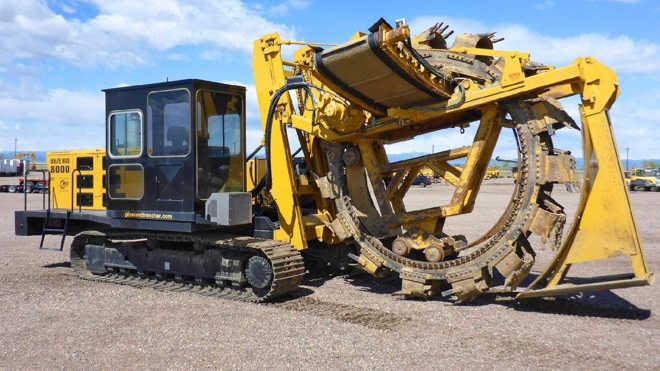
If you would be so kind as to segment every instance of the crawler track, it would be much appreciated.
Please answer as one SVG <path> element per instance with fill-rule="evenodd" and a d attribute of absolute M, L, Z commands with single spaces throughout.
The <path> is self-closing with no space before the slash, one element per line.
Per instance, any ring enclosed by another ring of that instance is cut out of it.
<path fill-rule="evenodd" d="M 105 234 L 94 231 L 80 233 L 74 238 L 71 248 L 71 265 L 81 279 L 119 284 L 142 288 L 151 288 L 164 291 L 185 292 L 191 292 L 201 295 L 248 302 L 266 302 L 291 293 L 297 289 L 305 272 L 304 264 L 302 256 L 288 244 L 277 241 L 260 239 L 249 237 L 232 237 L 216 238 L 212 235 L 193 235 L 136 233 L 125 233 Z M 139 274 L 135 271 L 127 270 L 108 271 L 104 274 L 94 274 L 88 269 L 84 254 L 85 244 L 102 244 L 109 246 L 113 244 L 112 239 L 150 239 L 168 242 L 190 242 L 206 248 L 226 249 L 227 251 L 243 253 L 254 255 L 261 254 L 270 261 L 273 269 L 273 279 L 268 288 L 261 290 L 254 289 L 248 286 L 224 285 L 190 277 L 186 279 L 178 279 L 166 276 L 157 277 L 146 272 Z"/>

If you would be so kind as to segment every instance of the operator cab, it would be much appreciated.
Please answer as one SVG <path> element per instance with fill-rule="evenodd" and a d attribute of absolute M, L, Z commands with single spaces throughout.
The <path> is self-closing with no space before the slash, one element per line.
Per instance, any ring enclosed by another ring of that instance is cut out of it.
<path fill-rule="evenodd" d="M 130 219 L 131 228 L 147 228 L 155 222 L 179 222 L 186 226 L 174 230 L 190 231 L 206 223 L 205 202 L 215 193 L 245 192 L 245 87 L 192 79 L 153 84 L 114 88 L 104 90 L 106 96 L 107 152 L 106 186 L 108 198 L 107 213 L 112 219 Z"/>

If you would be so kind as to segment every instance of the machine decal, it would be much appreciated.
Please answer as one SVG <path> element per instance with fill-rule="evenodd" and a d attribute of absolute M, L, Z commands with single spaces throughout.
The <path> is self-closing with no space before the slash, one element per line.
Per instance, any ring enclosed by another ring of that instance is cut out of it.
<path fill-rule="evenodd" d="M 174 216 L 171 214 L 156 213 L 134 212 L 125 212 L 123 215 L 124 218 L 137 219 L 147 219 L 168 220 L 174 220 Z"/>

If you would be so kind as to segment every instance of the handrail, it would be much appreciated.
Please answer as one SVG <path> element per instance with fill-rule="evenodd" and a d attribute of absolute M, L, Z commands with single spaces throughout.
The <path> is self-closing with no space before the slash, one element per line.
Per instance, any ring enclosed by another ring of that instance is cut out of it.
<path fill-rule="evenodd" d="M 259 144 L 261 145 L 257 146 L 255 150 L 247 156 L 245 160 L 246 162 L 253 158 L 260 150 L 264 147 L 263 144 Z"/>
<path fill-rule="evenodd" d="M 23 182 L 24 206 L 24 212 L 28 211 L 27 210 L 27 194 L 26 190 L 27 190 L 28 177 L 29 173 L 34 172 L 38 172 L 42 173 L 42 179 L 45 186 L 46 180 L 46 175 L 48 172 L 48 209 L 50 209 L 50 172 L 46 169 L 25 169 L 23 177 L 24 181 Z M 42 193 L 42 208 L 46 211 L 46 195 Z"/>

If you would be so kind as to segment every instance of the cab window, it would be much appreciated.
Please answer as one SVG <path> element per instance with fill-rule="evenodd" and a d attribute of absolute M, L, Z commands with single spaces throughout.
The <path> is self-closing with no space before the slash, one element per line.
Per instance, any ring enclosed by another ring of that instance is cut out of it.
<path fill-rule="evenodd" d="M 149 93 L 148 97 L 148 115 L 147 119 L 148 125 L 148 155 L 152 157 L 181 157 L 186 156 L 190 153 L 191 137 L 191 128 L 190 93 L 185 89 Z"/>
<path fill-rule="evenodd" d="M 108 194 L 111 199 L 121 199 L 138 200 L 142 198 L 144 194 L 144 168 L 139 164 L 122 164 L 118 165 L 112 164 L 108 169 Z"/>
<path fill-rule="evenodd" d="M 196 122 L 198 161 L 198 198 L 207 199 L 213 192 L 225 192 L 244 191 L 244 170 L 243 161 L 244 157 L 243 132 L 243 101 L 241 96 L 227 93 L 200 90 L 197 94 L 197 118 Z"/>
<path fill-rule="evenodd" d="M 111 113 L 109 119 L 109 152 L 112 157 L 137 157 L 141 155 L 142 151 L 142 116 L 140 111 L 134 110 L 133 111 L 115 112 Z"/>

